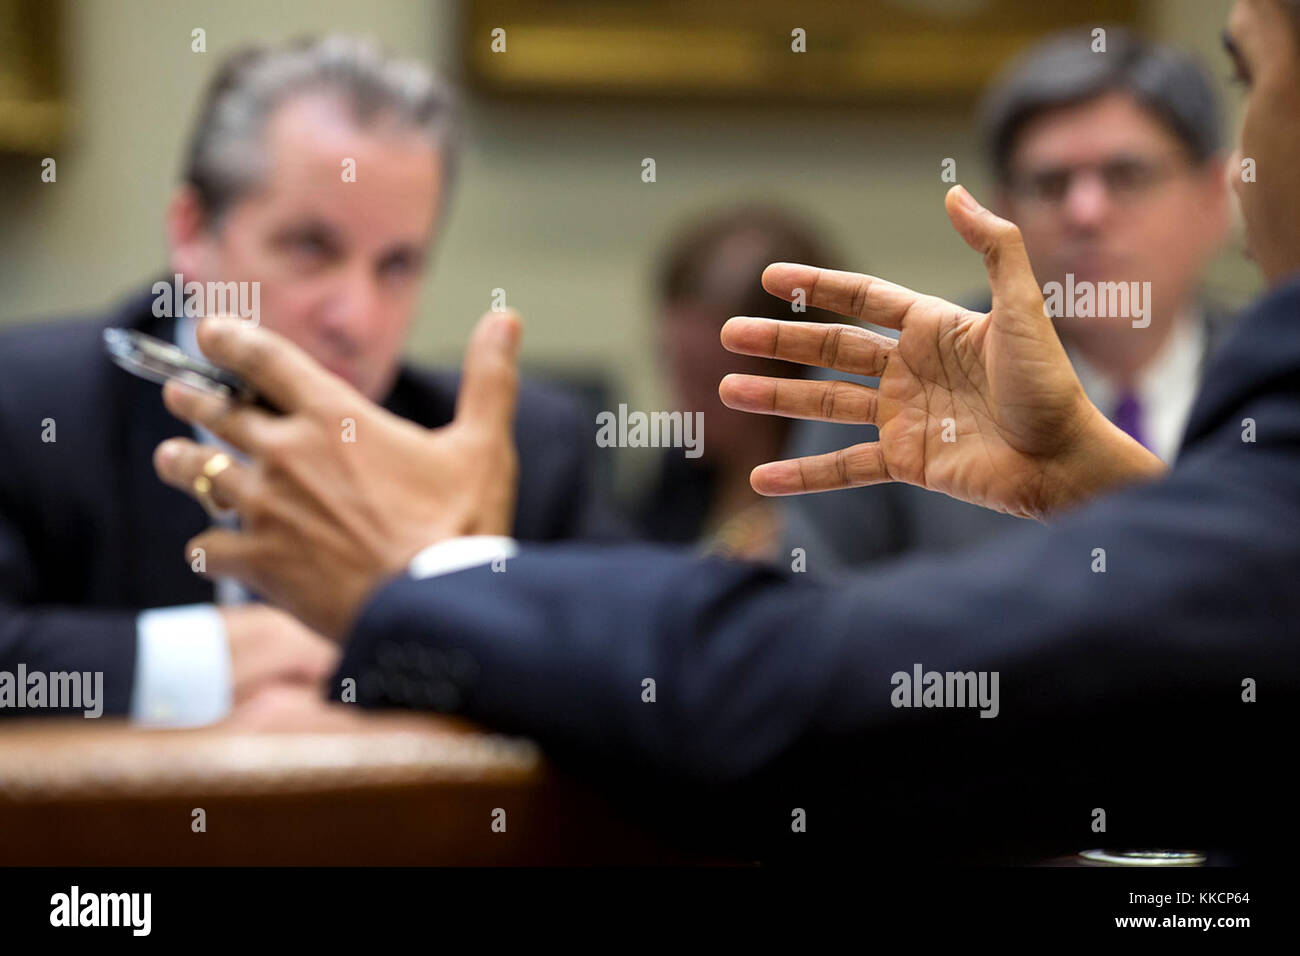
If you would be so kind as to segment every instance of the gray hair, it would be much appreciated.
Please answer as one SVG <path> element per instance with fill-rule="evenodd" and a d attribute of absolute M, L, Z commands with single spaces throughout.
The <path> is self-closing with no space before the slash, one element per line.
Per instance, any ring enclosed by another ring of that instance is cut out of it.
<path fill-rule="evenodd" d="M 241 48 L 223 61 L 207 90 L 188 144 L 183 179 L 195 189 L 212 223 L 218 223 L 230 206 L 253 187 L 265 170 L 265 151 L 260 139 L 273 110 L 295 95 L 321 91 L 337 95 L 358 124 L 365 125 L 381 118 L 394 120 L 399 127 L 427 134 L 443 156 L 443 176 L 449 185 L 455 165 L 457 103 L 452 89 L 431 70 L 416 61 L 395 59 L 371 39 L 338 34 L 301 38 L 278 47 L 254 46 Z"/>
<path fill-rule="evenodd" d="M 978 113 L 986 151 L 998 176 L 1006 182 L 1015 142 L 1027 122 L 1047 111 L 1080 104 L 1110 92 L 1125 92 L 1170 129 L 1196 163 L 1203 162 L 1219 151 L 1222 133 L 1219 106 L 1210 77 L 1194 58 L 1167 46 L 1147 41 L 1120 27 L 1106 30 L 1106 52 L 1093 52 L 1090 31 L 1068 31 L 1036 45 L 1009 67 L 987 92 Z"/>

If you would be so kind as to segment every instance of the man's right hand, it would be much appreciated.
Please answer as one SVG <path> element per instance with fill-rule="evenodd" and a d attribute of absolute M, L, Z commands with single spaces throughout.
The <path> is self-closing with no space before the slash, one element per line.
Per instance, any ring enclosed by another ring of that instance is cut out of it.
<path fill-rule="evenodd" d="M 518 385 L 517 358 L 521 329 L 517 314 L 488 312 L 477 325 L 466 353 L 453 421 L 429 430 L 383 409 L 319 365 L 298 346 L 266 328 L 227 318 L 206 317 L 197 328 L 198 343 L 208 358 L 243 378 L 283 414 L 279 415 L 168 381 L 163 399 L 173 414 L 210 432 L 246 454 L 246 461 L 226 461 L 209 482 L 214 503 L 240 512 L 240 529 L 213 527 L 186 544 L 186 555 L 202 549 L 208 577 L 231 576 L 327 637 L 342 640 L 367 599 L 383 581 L 403 573 L 416 554 L 434 543 L 460 536 L 510 534 L 519 478 L 513 428 Z M 216 459 L 220 449 L 173 437 L 156 449 L 155 468 L 165 483 L 200 498 L 196 482 Z"/>
<path fill-rule="evenodd" d="M 338 665 L 340 654 L 337 645 L 316 633 L 285 612 L 264 604 L 227 605 L 218 608 L 228 637 L 231 656 L 232 700 L 236 708 L 271 685 L 291 685 L 310 689 L 318 696 L 323 695 L 325 683 Z"/>
<path fill-rule="evenodd" d="M 1002 512 L 1039 519 L 1117 485 L 1157 477 L 1164 472 L 1163 462 L 1109 422 L 1086 397 L 1048 316 L 1018 229 L 977 204 L 959 185 L 948 192 L 946 207 L 955 228 L 973 249 L 983 254 L 994 302 L 990 313 L 980 313 L 868 276 L 784 263 L 771 265 L 762 275 L 766 291 L 792 301 L 802 289 L 808 305 L 899 331 L 897 341 L 857 327 L 743 317 L 730 319 L 721 332 L 723 345 L 732 351 L 880 378 L 878 386 L 729 374 L 718 387 L 723 403 L 738 410 L 796 418 L 878 426 L 879 439 L 831 453 L 759 465 L 750 476 L 753 489 L 764 495 L 800 494 L 895 481 L 906 482 Z"/>

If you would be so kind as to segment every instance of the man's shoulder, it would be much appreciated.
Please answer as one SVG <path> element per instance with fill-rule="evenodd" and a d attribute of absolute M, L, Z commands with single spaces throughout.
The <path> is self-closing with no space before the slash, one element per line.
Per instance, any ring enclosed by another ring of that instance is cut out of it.
<path fill-rule="evenodd" d="M 102 331 L 108 324 L 107 316 L 88 316 L 83 315 L 23 323 L 0 329 L 0 363 L 19 373 L 37 363 L 44 369 L 54 365 L 74 365 L 84 361 L 85 356 L 95 351 L 102 353 Z"/>
<path fill-rule="evenodd" d="M 58 319 L 0 329 L 0 404 L 15 413 L 37 404 L 54 416 L 98 406 L 92 398 L 96 391 L 107 387 L 114 369 L 104 353 L 101 331 L 109 324 L 106 316 Z"/>
<path fill-rule="evenodd" d="M 142 295 L 132 295 L 101 311 L 21 323 L 0 329 L 0 413 L 23 414 L 32 409 L 40 409 L 43 415 L 83 418 L 102 413 L 115 386 L 125 386 L 129 377 L 110 362 L 103 347 L 103 330 L 110 326 L 125 326 L 165 334 L 152 317 Z"/>
<path fill-rule="evenodd" d="M 131 295 L 110 307 L 94 312 L 85 311 L 66 316 L 55 316 L 11 325 L 0 329 L 0 363 L 7 371 L 22 377 L 25 372 L 48 377 L 49 370 L 74 369 L 83 374 L 92 358 L 95 366 L 107 366 L 102 337 L 104 329 L 111 326 L 142 327 L 150 317 L 148 311 L 141 311 L 147 303 L 140 295 Z"/>
<path fill-rule="evenodd" d="M 1240 427 L 1241 413 L 1250 405 L 1265 399 L 1293 401 L 1300 399 L 1296 386 L 1300 376 L 1300 272 L 1286 281 L 1279 283 L 1246 308 L 1210 356 L 1202 384 L 1190 416 L 1184 447 L 1206 437 L 1217 427 L 1227 424 L 1230 430 Z"/>

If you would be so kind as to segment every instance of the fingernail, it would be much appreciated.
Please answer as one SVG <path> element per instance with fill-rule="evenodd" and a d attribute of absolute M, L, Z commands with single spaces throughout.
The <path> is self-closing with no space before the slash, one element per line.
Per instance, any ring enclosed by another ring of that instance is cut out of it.
<path fill-rule="evenodd" d="M 161 444 L 157 451 L 159 459 L 163 464 L 169 464 L 175 460 L 179 453 L 179 444 L 171 439 Z"/>

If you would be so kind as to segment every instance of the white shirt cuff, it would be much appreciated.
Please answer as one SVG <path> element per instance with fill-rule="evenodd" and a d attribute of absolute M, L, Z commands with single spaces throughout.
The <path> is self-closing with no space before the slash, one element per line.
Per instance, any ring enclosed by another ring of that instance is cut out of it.
<path fill-rule="evenodd" d="M 157 727 L 185 727 L 212 723 L 228 715 L 231 708 L 232 683 L 229 641 L 216 606 L 207 603 L 143 611 L 137 618 L 137 652 L 134 689 L 131 702 L 131 718 L 135 723 Z"/>
<path fill-rule="evenodd" d="M 477 535 L 448 539 L 434 544 L 420 552 L 413 558 L 408 567 L 409 576 L 420 579 L 447 574 L 491 563 L 504 569 L 505 560 L 514 557 L 519 551 L 517 543 L 512 537 L 494 535 Z"/>

